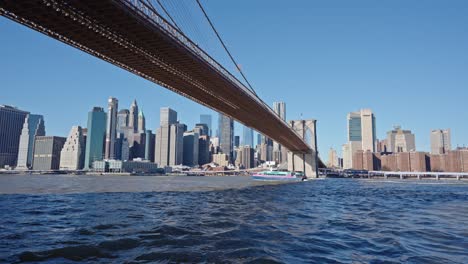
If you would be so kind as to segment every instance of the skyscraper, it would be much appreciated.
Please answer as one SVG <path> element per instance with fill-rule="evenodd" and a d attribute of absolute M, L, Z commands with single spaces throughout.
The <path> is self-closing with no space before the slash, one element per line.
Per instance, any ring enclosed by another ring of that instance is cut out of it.
<path fill-rule="evenodd" d="M 117 115 L 117 134 L 125 133 L 124 132 L 124 131 L 129 125 L 129 119 L 130 113 L 128 109 L 123 109 L 119 111 Z"/>
<path fill-rule="evenodd" d="M 36 136 L 45 136 L 45 131 L 44 120 L 42 115 L 38 115 L 28 114 L 25 120 L 21 134 L 19 144 L 19 149 L 17 165 L 16 169 L 22 170 L 26 170 L 32 168 L 33 157 L 34 151 L 34 142 Z"/>
<path fill-rule="evenodd" d="M 430 139 L 431 141 L 431 154 L 444 154 L 451 150 L 451 134 L 450 129 L 437 129 L 431 131 Z"/>
<path fill-rule="evenodd" d="M 400 126 L 395 126 L 393 130 L 387 132 L 387 141 L 386 139 L 387 146 L 387 150 L 390 152 L 405 152 L 416 151 L 415 142 L 415 135 L 410 132 L 412 131 L 408 130 L 402 130 Z"/>
<path fill-rule="evenodd" d="M 282 147 L 279 143 L 273 141 L 272 159 L 276 161 L 280 164 L 286 161 L 287 159 L 287 150 Z M 286 106 L 284 102 L 274 102 L 273 105 L 273 109 L 276 114 L 284 121 L 286 121 Z"/>
<path fill-rule="evenodd" d="M 152 132 L 151 130 L 146 130 L 146 134 L 145 141 L 146 139 L 145 148 L 145 160 L 148 160 L 154 162 L 154 154 L 155 136 Z"/>
<path fill-rule="evenodd" d="M 139 130 L 138 125 L 138 117 L 139 113 L 138 106 L 136 100 L 134 100 L 131 105 L 129 113 L 129 117 L 128 126 L 134 131 L 132 132 L 136 132 Z"/>
<path fill-rule="evenodd" d="M 200 124 L 196 124 L 194 129 L 193 130 L 194 132 L 199 134 L 198 151 L 198 163 L 199 165 L 203 165 L 209 163 L 211 159 L 210 152 L 210 137 L 208 134 L 210 130 L 209 131 L 208 125 L 203 123 L 198 123 Z M 185 154 L 185 149 L 184 152 Z"/>
<path fill-rule="evenodd" d="M 286 106 L 284 102 L 274 102 L 273 105 L 273 109 L 276 114 L 283 120 L 286 120 Z"/>
<path fill-rule="evenodd" d="M 145 117 L 143 113 L 144 112 L 140 110 L 138 114 L 138 132 L 141 133 L 146 133 L 146 124 Z"/>
<path fill-rule="evenodd" d="M 221 152 L 228 155 L 230 160 L 231 161 L 232 161 L 233 155 L 234 127 L 234 123 L 233 119 L 224 115 L 220 113 L 219 116 L 219 121 L 218 121 L 220 137 L 219 139 L 220 149 Z"/>
<path fill-rule="evenodd" d="M 88 113 L 87 132 L 86 146 L 85 159 L 85 169 L 91 169 L 94 161 L 103 159 L 103 148 L 105 140 L 106 134 L 106 114 L 102 107 L 95 107 Z"/>
<path fill-rule="evenodd" d="M 49 136 L 39 136 L 35 138 L 35 143 L 33 159 L 33 170 L 58 170 L 60 163 L 60 157 L 61 151 L 66 140 L 67 139 L 63 137 Z"/>
<path fill-rule="evenodd" d="M 107 123 L 106 127 L 105 156 L 106 159 L 115 159 L 115 155 L 116 153 L 115 149 L 116 145 L 116 132 L 118 104 L 118 100 L 116 98 L 110 97 L 108 100 L 108 106 Z M 132 120 L 130 115 L 130 119 L 128 120 Z M 129 113 L 132 114 L 131 112 Z"/>
<path fill-rule="evenodd" d="M 375 145 L 377 144 L 376 133 L 376 123 L 374 115 L 370 109 L 363 109 L 358 112 L 352 112 L 348 113 L 347 118 L 347 129 L 348 143 L 343 146 L 343 160 L 344 168 L 351 168 L 353 163 L 353 156 L 356 151 L 361 150 L 375 152 Z"/>
<path fill-rule="evenodd" d="M 79 170 L 83 168 L 85 144 L 82 129 L 80 126 L 73 126 L 64 144 L 60 154 L 60 170 Z"/>
<path fill-rule="evenodd" d="M 198 159 L 199 155 L 199 134 L 193 131 L 189 131 L 191 132 L 185 132 L 183 135 L 183 164 L 187 166 L 194 166 L 198 165 L 199 161 Z"/>
<path fill-rule="evenodd" d="M 253 139 L 253 130 L 250 128 L 244 125 L 243 130 L 243 132 L 242 145 L 247 146 L 254 146 Z"/>
<path fill-rule="evenodd" d="M 171 134 L 171 126 L 177 122 L 177 112 L 167 107 L 160 109 L 160 127 L 156 130 L 155 145 L 155 161 L 160 167 L 169 166 L 170 162 L 169 161 L 170 148 Z"/>
<path fill-rule="evenodd" d="M 182 124 L 177 122 L 173 124 L 172 124 L 170 128 L 170 133 L 169 156 L 169 166 L 173 166 L 182 164 L 183 162 L 184 139 L 184 132 L 186 132 L 187 128 L 186 124 Z"/>
<path fill-rule="evenodd" d="M 365 151 L 369 151 L 373 152 L 375 151 L 376 139 L 376 126 L 375 117 L 374 115 L 370 109 L 362 109 L 361 112 L 361 122 L 362 144 L 362 149 Z"/>
<path fill-rule="evenodd" d="M 238 136 L 234 136 L 234 147 L 237 148 L 240 146 L 240 137 Z"/>
<path fill-rule="evenodd" d="M 204 115 L 200 115 L 200 123 L 205 124 L 208 126 L 209 132 L 208 130 L 207 135 L 211 137 L 212 135 L 212 116 L 208 114 L 202 114 Z"/>
<path fill-rule="evenodd" d="M 0 169 L 7 165 L 10 166 L 15 166 L 17 162 L 19 147 L 19 142 L 24 122 L 26 117 L 29 113 L 25 111 L 20 110 L 12 106 L 0 105 Z"/>

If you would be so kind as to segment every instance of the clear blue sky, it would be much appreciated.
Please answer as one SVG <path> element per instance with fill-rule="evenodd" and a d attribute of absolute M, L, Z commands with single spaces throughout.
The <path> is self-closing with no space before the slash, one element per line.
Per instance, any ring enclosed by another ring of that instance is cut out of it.
<path fill-rule="evenodd" d="M 365 1 L 283 1 L 259 0 L 228 1 L 204 0 L 205 7 L 260 96 L 268 103 L 281 100 L 287 102 L 287 119 L 298 119 L 302 112 L 304 118 L 318 119 L 318 142 L 321 155 L 325 160 L 330 146 L 340 149 L 346 139 L 346 113 L 363 108 L 371 108 L 376 115 L 378 138 L 383 138 L 392 125 L 399 124 L 415 133 L 418 150 L 430 150 L 429 131 L 435 128 L 452 128 L 452 146 L 468 144 L 468 29 L 468 1 L 410 1 L 406 0 L 380 1 L 371 0 Z M 110 96 L 118 97 L 120 108 L 127 108 L 135 97 L 145 113 L 148 129 L 155 129 L 159 122 L 159 107 L 170 106 L 179 113 L 179 119 L 191 128 L 198 121 L 199 115 L 212 111 L 107 63 L 6 19 L 0 17 L 0 55 L 1 89 L 0 104 L 14 105 L 31 112 L 45 115 L 47 134 L 66 136 L 72 125 L 86 126 L 87 113 L 94 105 L 106 107 L 106 99 Z M 242 135 L 239 124 L 235 134 Z M 215 124 L 218 116 L 213 112 Z"/>

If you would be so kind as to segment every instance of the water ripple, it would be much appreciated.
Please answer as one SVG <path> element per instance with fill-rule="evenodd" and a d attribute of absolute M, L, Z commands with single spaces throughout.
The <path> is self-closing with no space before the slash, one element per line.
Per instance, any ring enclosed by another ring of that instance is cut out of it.
<path fill-rule="evenodd" d="M 297 263 L 468 263 L 468 184 L 422 184 L 410 181 L 390 183 L 374 181 L 333 179 L 296 184 L 259 186 L 242 189 L 233 189 L 204 192 L 176 192 L 55 194 L 39 195 L 17 194 L 0 195 L 0 211 L 7 212 L 0 220 L 0 263 L 31 262 L 68 263 L 73 260 L 100 263 Z M 125 184 L 123 177 L 117 184 Z M 147 184 L 143 179 L 140 184 Z"/>

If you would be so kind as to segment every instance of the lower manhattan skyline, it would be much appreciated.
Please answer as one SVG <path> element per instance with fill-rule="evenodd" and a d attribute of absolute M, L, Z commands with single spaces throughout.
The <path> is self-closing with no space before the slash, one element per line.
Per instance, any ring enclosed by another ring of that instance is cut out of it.
<path fill-rule="evenodd" d="M 365 0 L 295 1 L 247 0 L 230 1 L 208 0 L 123 0 L 101 1 L 50 0 L 32 1 L 0 0 L 0 210 L 6 214 L 0 220 L 0 263 L 70 263 L 372 263 L 467 263 L 468 250 L 468 112 L 464 108 L 468 100 L 468 0 L 386 1 Z"/>
<path fill-rule="evenodd" d="M 335 34 L 327 34 L 314 26 L 306 31 L 331 41 L 345 40 L 352 34 L 370 42 L 357 44 L 353 42 L 338 46 L 324 47 L 316 39 L 306 55 L 310 62 L 301 62 L 303 67 L 296 73 L 284 80 L 266 75 L 261 72 L 278 72 L 292 62 L 290 58 L 280 54 L 281 63 L 269 66 L 262 53 L 256 55 L 247 49 L 236 52 L 245 66 L 250 70 L 259 93 L 271 107 L 274 101 L 284 101 L 288 106 L 287 120 L 298 119 L 302 113 L 305 118 L 314 118 L 318 120 L 318 145 L 321 156 L 325 156 L 329 147 L 339 149 L 345 138 L 346 124 L 343 120 L 344 113 L 363 108 L 371 108 L 378 117 L 377 138 L 384 138 L 386 132 L 396 124 L 412 130 L 418 136 L 415 141 L 418 149 L 430 151 L 429 131 L 438 128 L 452 128 L 452 146 L 467 144 L 468 126 L 468 112 L 458 110 L 457 105 L 463 105 L 467 97 L 468 76 L 462 73 L 468 69 L 468 55 L 464 48 L 468 43 L 468 38 L 463 26 L 467 17 L 459 16 L 466 6 L 461 4 L 459 10 L 441 6 L 427 7 L 413 18 L 409 18 L 403 7 L 414 10 L 415 4 L 400 2 L 391 19 L 385 11 L 378 8 L 359 10 L 359 14 L 349 15 L 334 22 L 326 21 L 324 26 L 335 30 Z M 38 33 L 14 23 L 2 17 L 0 23 L 2 30 L 1 68 L 3 73 L 2 88 L 2 104 L 13 105 L 46 116 L 49 134 L 66 135 L 72 125 L 86 126 L 86 113 L 90 106 L 105 106 L 105 98 L 112 96 L 119 98 L 121 105 L 128 105 L 136 98 L 144 107 L 148 129 L 154 130 L 159 122 L 159 107 L 169 106 L 177 109 L 180 117 L 191 127 L 198 122 L 200 114 L 208 113 L 215 117 L 217 113 L 149 82 Z M 381 15 L 375 26 L 363 25 L 358 15 L 368 18 Z M 354 26 L 351 33 L 337 27 L 346 22 Z M 435 28 L 425 24 L 431 19 L 441 22 Z M 376 28 L 384 22 L 393 24 L 393 28 Z M 277 45 L 293 45 L 280 40 L 280 44 L 271 41 L 272 49 Z M 237 135 L 242 135 L 242 127 L 238 125 L 234 127 Z M 437 14 L 441 12 L 451 18 L 443 21 Z M 301 11 L 297 20 L 310 20 Z M 331 13 L 326 4 L 319 8 L 322 12 Z M 217 10 L 217 3 L 210 3 L 218 14 L 222 14 L 223 10 Z M 220 22 L 220 26 L 232 31 L 230 26 Z M 336 12 L 344 13 L 350 9 L 342 8 Z M 263 18 L 269 22 L 272 18 L 265 14 Z M 421 27 L 420 33 L 414 32 L 415 27 Z M 391 36 L 394 44 L 387 43 Z M 245 34 L 260 34 L 250 31 Z M 341 63 L 337 64 L 337 55 Z"/>

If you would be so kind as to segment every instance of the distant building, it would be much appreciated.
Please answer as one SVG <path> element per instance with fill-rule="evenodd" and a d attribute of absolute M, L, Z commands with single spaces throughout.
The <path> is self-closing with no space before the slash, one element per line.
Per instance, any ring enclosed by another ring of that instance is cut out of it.
<path fill-rule="evenodd" d="M 327 166 L 331 168 L 336 168 L 340 167 L 339 164 L 339 159 L 336 150 L 332 148 L 330 148 L 328 155 L 328 162 Z"/>
<path fill-rule="evenodd" d="M 203 123 L 198 123 L 192 131 L 199 134 L 198 145 L 198 163 L 199 165 L 203 165 L 211 162 L 210 149 L 210 141 L 211 139 L 209 135 L 208 135 L 210 130 L 209 129 L 207 125 Z M 185 149 L 184 152 L 185 154 Z"/>
<path fill-rule="evenodd" d="M 170 134 L 169 157 L 169 166 L 173 166 L 182 164 L 183 162 L 183 152 L 184 142 L 183 137 L 184 133 L 187 129 L 186 125 L 184 124 L 176 123 L 171 125 L 170 130 Z"/>
<path fill-rule="evenodd" d="M 280 164 L 286 161 L 287 161 L 287 150 L 280 144 L 274 141 L 273 143 L 272 150 L 272 156 L 271 160 L 277 161 L 279 165 Z M 274 102 L 273 105 L 273 109 L 276 114 L 284 121 L 286 121 L 286 106 L 284 102 Z"/>
<path fill-rule="evenodd" d="M 199 137 L 199 145 L 198 143 L 199 148 L 198 155 L 199 153 L 198 161 L 199 165 L 202 165 L 207 164 L 211 162 L 210 149 L 210 137 L 207 135 L 203 135 Z"/>
<path fill-rule="evenodd" d="M 343 148 L 343 163 L 344 168 L 349 168 L 353 167 L 353 157 L 355 152 L 359 150 L 374 152 L 376 149 L 377 142 L 376 135 L 376 123 L 374 115 L 370 109 L 363 109 L 358 112 L 352 112 L 348 113 L 347 118 L 347 127 L 348 141 Z"/>
<path fill-rule="evenodd" d="M 12 167 L 16 165 L 18 156 L 19 148 L 19 143 L 21 134 L 25 119 L 29 112 L 23 111 L 11 106 L 4 105 L 0 105 L 0 168 L 4 168 L 6 166 L 10 166 Z"/>
<path fill-rule="evenodd" d="M 160 169 L 157 164 L 147 161 L 136 160 L 136 161 L 107 160 L 106 160 L 101 161 L 95 161 L 93 165 L 94 171 L 98 172 L 119 173 L 164 173 L 164 169 Z"/>
<path fill-rule="evenodd" d="M 237 148 L 240 146 L 240 136 L 234 136 L 234 147 Z"/>
<path fill-rule="evenodd" d="M 248 146 L 242 146 L 238 148 L 238 152 L 236 161 L 236 165 L 242 168 L 249 169 L 255 167 L 254 160 L 254 149 L 247 145 Z"/>
<path fill-rule="evenodd" d="M 116 146 L 117 130 L 116 132 L 117 124 L 118 99 L 111 97 L 108 100 L 108 109 L 106 129 L 105 152 L 105 158 L 108 159 L 115 159 L 116 157 Z M 130 114 L 130 118 L 131 120 L 131 116 Z"/>
<path fill-rule="evenodd" d="M 19 148 L 17 165 L 16 170 L 27 170 L 32 168 L 33 157 L 34 153 L 34 142 L 36 136 L 45 136 L 45 132 L 44 119 L 42 115 L 38 115 L 28 114 L 25 120 L 21 134 L 19 144 Z"/>
<path fill-rule="evenodd" d="M 129 119 L 130 113 L 128 109 L 123 109 L 119 111 L 117 115 L 117 133 L 118 135 L 125 132 L 125 129 L 128 129 L 129 125 Z"/>
<path fill-rule="evenodd" d="M 138 106 L 136 100 L 134 100 L 131 105 L 130 108 L 129 114 L 129 118 L 128 125 L 130 129 L 131 127 L 132 132 L 138 132 L 139 130 L 138 123 L 138 119 L 139 111 Z"/>
<path fill-rule="evenodd" d="M 195 132 L 191 131 L 189 132 L 185 132 L 183 135 L 183 165 L 190 166 L 190 167 L 197 166 L 199 163 L 198 159 L 199 157 L 199 134 Z"/>
<path fill-rule="evenodd" d="M 228 155 L 223 153 L 218 153 L 220 154 L 213 154 L 212 157 L 213 163 L 217 164 L 219 166 L 228 166 L 230 162 L 229 161 L 229 157 Z"/>
<path fill-rule="evenodd" d="M 387 132 L 387 138 L 386 142 L 388 145 L 388 151 L 391 152 L 405 152 L 416 151 L 415 142 L 415 135 L 410 132 L 412 131 L 408 130 L 402 130 L 400 126 L 395 126 L 393 130 Z"/>
<path fill-rule="evenodd" d="M 431 143 L 431 154 L 444 154 L 451 150 L 451 134 L 450 129 L 439 129 L 435 130 L 432 130 L 431 133 L 430 137 Z"/>
<path fill-rule="evenodd" d="M 60 159 L 61 151 L 66 140 L 67 139 L 63 137 L 49 136 L 38 136 L 35 140 L 34 154 L 33 159 L 33 170 L 58 170 L 60 165 Z"/>
<path fill-rule="evenodd" d="M 105 140 L 106 134 L 106 114 L 102 107 L 95 107 L 88 113 L 87 132 L 86 146 L 85 157 L 85 169 L 91 169 L 94 161 L 98 160 L 102 160 L 104 155 L 103 148 Z"/>
<path fill-rule="evenodd" d="M 145 145 L 145 157 L 143 157 L 147 160 L 154 162 L 154 155 L 155 135 L 151 133 L 153 132 L 150 130 L 146 130 L 146 134 L 145 139 L 146 140 Z"/>
<path fill-rule="evenodd" d="M 136 132 L 142 133 L 146 133 L 146 122 L 145 117 L 143 111 L 140 110 L 138 116 L 138 131 Z"/>
<path fill-rule="evenodd" d="M 253 130 L 250 128 L 244 125 L 243 128 L 243 132 L 242 145 L 244 146 L 248 145 L 249 146 L 254 146 L 253 137 Z M 239 144 L 236 146 L 239 147 Z"/>
<path fill-rule="evenodd" d="M 81 126 L 73 126 L 67 138 L 61 151 L 60 158 L 60 164 L 59 168 L 62 170 L 78 170 L 82 169 L 84 165 L 85 143 Z"/>
<path fill-rule="evenodd" d="M 211 137 L 213 136 L 212 133 L 212 119 L 211 115 L 207 114 L 202 114 L 204 115 L 200 115 L 200 123 L 202 124 L 206 124 L 208 128 L 207 135 Z"/>
<path fill-rule="evenodd" d="M 169 166 L 170 162 L 169 161 L 170 150 L 171 132 L 171 126 L 177 122 L 177 112 L 172 109 L 165 107 L 167 108 L 161 108 L 160 113 L 160 127 L 156 130 L 155 145 L 155 162 L 161 167 Z"/>
<path fill-rule="evenodd" d="M 220 136 L 219 140 L 220 150 L 223 153 L 228 155 L 230 162 L 233 157 L 234 141 L 234 123 L 233 119 L 224 115 L 220 113 L 219 116 L 219 123 L 218 121 L 219 126 Z"/>

